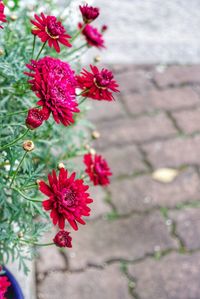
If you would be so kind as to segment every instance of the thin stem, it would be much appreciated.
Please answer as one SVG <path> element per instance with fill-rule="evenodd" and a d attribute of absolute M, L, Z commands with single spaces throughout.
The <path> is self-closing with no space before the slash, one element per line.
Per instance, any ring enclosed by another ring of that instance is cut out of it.
<path fill-rule="evenodd" d="M 27 196 L 23 193 L 17 188 L 16 187 L 12 187 L 12 189 L 16 191 L 24 198 L 30 201 L 34 202 L 38 202 L 42 203 L 42 201 L 40 200 L 34 200 L 31 198 Z"/>
<path fill-rule="evenodd" d="M 35 60 L 37 61 L 39 57 L 45 46 L 47 42 L 48 41 L 44 42 Z"/>
<path fill-rule="evenodd" d="M 28 152 L 26 150 L 16 170 L 12 178 L 10 186 L 11 187 L 16 177 L 16 175 L 17 175 L 20 168 L 23 162 L 23 161 L 25 158 Z"/>
<path fill-rule="evenodd" d="M 23 242 L 36 246 L 46 246 L 55 245 L 53 242 L 49 243 L 36 243 L 32 242 L 29 240 L 20 240 Z"/>
<path fill-rule="evenodd" d="M 34 35 L 33 44 L 31 58 L 33 59 L 35 47 L 36 37 L 36 35 Z"/>
<path fill-rule="evenodd" d="M 37 187 L 37 183 L 33 183 L 33 184 L 28 185 L 20 189 L 22 190 L 33 189 L 31 188 Z"/>
<path fill-rule="evenodd" d="M 67 53 L 67 56 L 69 56 L 78 51 L 88 45 L 87 44 L 86 42 L 85 44 L 84 44 L 79 47 L 72 50 L 71 52 Z"/>
<path fill-rule="evenodd" d="M 15 144 L 26 135 L 27 135 L 27 134 L 30 130 L 31 129 L 27 129 L 23 134 L 19 136 L 11 142 L 7 144 L 0 148 L 0 152 L 1 151 L 5 149 L 14 145 Z"/>
<path fill-rule="evenodd" d="M 84 89 L 80 94 L 76 94 L 76 96 L 82 96 L 82 94 L 86 93 L 86 92 L 90 90 L 88 89 Z"/>
<path fill-rule="evenodd" d="M 0 116 L 0 118 L 10 117 L 11 116 L 21 114 L 28 112 L 29 109 L 25 109 L 27 110 L 24 110 L 17 112 L 5 114 L 2 116 Z"/>
<path fill-rule="evenodd" d="M 79 103 L 80 106 L 87 98 L 88 97 L 86 97 L 82 99 Z"/>
<path fill-rule="evenodd" d="M 70 42 L 72 43 L 82 32 L 85 28 L 86 26 L 86 24 L 84 24 L 81 29 L 77 31 L 73 37 L 71 38 Z"/>

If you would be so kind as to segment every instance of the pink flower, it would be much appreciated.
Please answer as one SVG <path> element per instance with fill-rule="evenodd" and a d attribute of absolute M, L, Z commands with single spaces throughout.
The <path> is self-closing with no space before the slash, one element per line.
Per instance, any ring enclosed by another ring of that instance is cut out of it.
<path fill-rule="evenodd" d="M 88 4 L 83 5 L 85 6 L 79 6 L 80 10 L 82 14 L 83 20 L 86 23 L 90 23 L 96 19 L 99 15 L 99 9 L 95 7 L 89 6 L 88 5 Z"/>
<path fill-rule="evenodd" d="M 88 24 L 87 24 L 83 30 L 82 29 L 82 34 L 84 35 L 89 46 L 93 46 L 99 48 L 105 48 L 104 44 L 104 40 L 102 34 L 94 27 Z M 79 24 L 79 28 L 81 29 L 83 25 L 80 22 Z"/>
<path fill-rule="evenodd" d="M 9 279 L 5 276 L 0 276 L 0 299 L 6 299 L 5 294 L 6 294 L 8 287 L 12 284 L 7 280 Z"/>
<path fill-rule="evenodd" d="M 54 120 L 58 123 L 62 122 L 61 123 L 66 126 L 67 126 L 74 122 L 73 118 L 73 114 L 79 112 L 76 101 L 75 94 L 76 80 L 74 75 L 74 71 L 72 71 L 69 64 L 58 59 L 50 57 L 45 57 L 37 61 L 32 60 L 27 66 L 31 72 L 24 73 L 32 78 L 28 81 L 32 85 L 32 89 L 40 100 L 36 103 L 43 107 L 43 112 L 47 120 L 52 112 Z"/>
<path fill-rule="evenodd" d="M 71 234 L 67 231 L 62 230 L 58 232 L 54 238 L 53 241 L 54 242 L 56 246 L 61 247 L 66 247 L 71 248 L 72 246 L 72 239 L 69 235 Z"/>
<path fill-rule="evenodd" d="M 81 75 L 77 76 L 77 81 L 78 85 L 83 91 L 82 96 L 84 97 L 88 97 L 97 100 L 103 100 L 110 101 L 114 100 L 114 98 L 112 92 L 119 92 L 118 88 L 117 90 L 118 85 L 114 79 L 112 72 L 106 69 L 102 69 L 101 71 L 95 66 L 90 66 L 92 72 L 90 72 L 85 69 L 81 72 Z"/>
<path fill-rule="evenodd" d="M 88 190 L 89 186 L 85 185 L 82 179 L 75 179 L 75 172 L 70 176 L 68 175 L 68 171 L 61 167 L 58 178 L 54 169 L 51 174 L 48 175 L 49 185 L 44 182 L 45 181 L 40 181 L 39 186 L 40 191 L 50 198 L 43 201 L 43 208 L 47 211 L 51 210 L 50 216 L 55 226 L 58 222 L 59 229 L 64 229 L 65 225 L 65 221 L 67 220 L 74 230 L 78 230 L 77 221 L 81 224 L 85 224 L 84 219 L 83 221 L 82 216 L 89 216 L 90 212 L 90 209 L 87 205 L 94 201 L 89 197 L 89 193 L 85 192 Z"/>
<path fill-rule="evenodd" d="M 71 36 L 67 34 L 65 29 L 61 22 L 57 20 L 58 19 L 54 16 L 46 16 L 42 13 L 41 12 L 41 16 L 39 16 L 35 14 L 35 20 L 31 20 L 31 23 L 35 26 L 32 30 L 32 34 L 36 35 L 40 38 L 42 42 L 48 42 L 49 47 L 54 47 L 56 51 L 56 52 L 60 52 L 60 48 L 59 43 L 60 43 L 68 47 L 72 47 L 68 40 Z"/>
<path fill-rule="evenodd" d="M 6 17 L 4 13 L 5 6 L 4 5 L 2 1 L 0 0 L 0 22 L 6 22 Z M 1 25 L 0 28 L 3 28 Z"/>
<path fill-rule="evenodd" d="M 86 170 L 85 171 L 89 176 L 94 185 L 100 185 L 104 186 L 109 184 L 110 182 L 108 177 L 112 175 L 112 174 L 108 165 L 105 159 L 100 155 L 95 154 L 95 155 L 90 154 L 86 154 L 85 156 L 84 154 L 84 162 L 86 166 Z"/>

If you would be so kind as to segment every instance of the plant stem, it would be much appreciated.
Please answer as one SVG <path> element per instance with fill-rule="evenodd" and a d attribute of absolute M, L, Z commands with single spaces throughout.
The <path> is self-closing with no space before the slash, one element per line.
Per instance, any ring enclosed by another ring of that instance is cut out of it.
<path fill-rule="evenodd" d="M 45 46 L 47 42 L 44 42 L 35 60 L 37 61 L 39 57 Z"/>
<path fill-rule="evenodd" d="M 11 142 L 7 144 L 0 148 L 0 152 L 1 151 L 7 148 L 12 146 L 16 143 L 26 135 L 27 135 L 27 134 L 30 130 L 31 129 L 27 129 L 23 134 L 19 136 Z"/>
<path fill-rule="evenodd" d="M 11 187 L 16 177 L 16 175 L 17 175 L 21 165 L 22 165 L 23 161 L 25 158 L 28 152 L 26 151 L 25 151 L 23 156 L 14 174 L 11 181 L 10 187 Z"/>
<path fill-rule="evenodd" d="M 34 35 L 33 44 L 31 58 L 33 59 L 35 47 L 36 37 L 36 35 Z"/>
<path fill-rule="evenodd" d="M 87 98 L 88 97 L 86 97 L 82 99 L 79 103 L 80 106 Z"/>
<path fill-rule="evenodd" d="M 79 47 L 72 50 L 71 52 L 67 53 L 67 56 L 69 56 L 76 52 L 77 51 L 78 51 L 83 48 L 88 44 L 86 43 L 84 44 Z"/>
<path fill-rule="evenodd" d="M 70 42 L 72 43 L 81 33 L 85 28 L 86 26 L 86 24 L 84 24 L 81 29 L 77 31 L 73 37 L 71 38 Z"/>
<path fill-rule="evenodd" d="M 31 198 L 22 193 L 18 188 L 14 187 L 11 188 L 16 191 L 24 198 L 30 201 L 34 202 L 38 202 L 42 203 L 42 201 L 40 200 L 34 200 Z"/>
<path fill-rule="evenodd" d="M 49 243 L 35 243 L 28 240 L 20 240 L 23 242 L 36 246 L 46 246 L 55 245 L 53 242 Z"/>
<path fill-rule="evenodd" d="M 25 109 L 27 110 L 24 110 L 17 112 L 5 114 L 2 116 L 0 116 L 0 118 L 10 117 L 11 116 L 21 114 L 28 112 L 29 109 Z"/>

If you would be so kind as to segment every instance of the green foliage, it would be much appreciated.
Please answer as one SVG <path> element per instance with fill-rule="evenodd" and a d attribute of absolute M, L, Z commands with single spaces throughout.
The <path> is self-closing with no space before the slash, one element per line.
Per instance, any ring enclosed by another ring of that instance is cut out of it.
<path fill-rule="evenodd" d="M 43 211 L 41 203 L 42 198 L 38 191 L 36 180 L 45 179 L 52 168 L 56 168 L 60 161 L 64 162 L 69 168 L 74 169 L 72 161 L 78 156 L 82 155 L 86 152 L 85 146 L 90 140 L 90 135 L 87 130 L 92 128 L 90 123 L 85 120 L 84 116 L 86 108 L 83 103 L 81 113 L 76 118 L 75 124 L 67 128 L 61 125 L 56 125 L 54 119 L 49 119 L 44 125 L 34 131 L 30 131 L 27 135 L 12 146 L 7 147 L 0 151 L 0 264 L 6 264 L 10 259 L 19 260 L 19 268 L 24 270 L 27 273 L 26 261 L 35 256 L 35 249 L 31 244 L 39 242 L 41 237 L 45 230 L 49 229 L 49 215 Z M 26 9 L 19 9 L 20 0 L 15 0 L 12 9 L 17 13 L 17 20 L 13 21 L 8 15 L 8 24 L 4 24 L 4 30 L 0 30 L 0 49 L 4 51 L 0 58 L 0 148 L 11 142 L 27 130 L 25 123 L 26 113 L 29 108 L 36 106 L 37 99 L 35 95 L 31 90 L 27 82 L 27 77 L 23 74 L 26 69 L 25 64 L 29 62 L 31 58 L 33 43 L 33 39 L 29 17 L 30 12 Z M 11 181 L 24 154 L 22 144 L 25 139 L 31 139 L 35 145 L 35 150 L 27 154 L 20 167 L 13 185 L 11 186 Z M 73 68 L 80 71 L 79 55 L 76 53 L 69 58 L 73 61 Z M 68 61 L 67 55 L 69 50 L 63 49 L 58 58 Z M 50 55 L 56 57 L 57 55 L 54 50 L 49 49 L 45 49 L 42 55 Z M 41 47 L 41 43 L 37 39 L 36 44 L 34 58 Z M 82 174 L 81 170 L 77 170 L 80 176 Z M 29 199 L 39 200 L 35 202 Z M 28 239 L 28 243 L 23 241 Z"/>

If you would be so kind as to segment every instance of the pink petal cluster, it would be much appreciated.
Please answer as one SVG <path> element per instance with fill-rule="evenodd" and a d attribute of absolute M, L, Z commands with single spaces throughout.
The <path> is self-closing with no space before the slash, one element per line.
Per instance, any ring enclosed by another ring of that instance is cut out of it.
<path fill-rule="evenodd" d="M 74 73 L 69 64 L 58 59 L 50 57 L 45 57 L 37 61 L 32 60 L 27 66 L 30 71 L 25 73 L 27 75 L 31 77 L 30 83 L 32 87 L 32 89 L 40 100 L 36 103 L 43 107 L 43 112 L 46 119 L 48 119 L 51 112 L 54 119 L 57 123 L 61 123 L 66 126 L 67 126 L 74 122 L 73 118 L 73 114 L 79 112 L 78 105 L 76 101 L 75 94 L 76 81 Z"/>
<path fill-rule="evenodd" d="M 90 23 L 96 19 L 99 15 L 99 9 L 96 7 L 88 6 L 88 4 L 86 4 L 82 6 L 79 6 L 79 8 L 82 14 L 83 20 L 86 23 Z"/>
<path fill-rule="evenodd" d="M 56 52 L 60 52 L 60 48 L 59 43 L 60 43 L 68 47 L 72 47 L 68 40 L 71 36 L 67 34 L 65 29 L 61 22 L 57 20 L 58 19 L 54 16 L 45 16 L 42 12 L 40 16 L 39 16 L 35 14 L 35 20 L 31 20 L 31 22 L 35 27 L 32 29 L 32 33 L 40 38 L 42 42 L 48 42 L 49 47 L 54 47 L 56 51 Z"/>
<path fill-rule="evenodd" d="M 88 24 L 87 24 L 82 31 L 82 33 L 85 37 L 88 45 L 91 46 L 93 46 L 99 48 L 105 48 L 104 41 L 102 34 L 98 31 L 98 29 Z M 81 29 L 83 25 L 80 22 L 79 24 L 79 28 Z"/>
<path fill-rule="evenodd" d="M 6 17 L 4 13 L 5 6 L 4 5 L 2 1 L 0 0 L 0 22 L 6 22 Z M 0 26 L 0 28 L 3 28 L 3 26 Z"/>
<path fill-rule="evenodd" d="M 81 218 L 90 215 L 90 209 L 87 205 L 94 201 L 89 197 L 89 193 L 87 193 L 89 186 L 85 185 L 83 180 L 75 178 L 76 174 L 74 173 L 69 176 L 68 171 L 61 167 L 58 177 L 54 169 L 50 175 L 49 173 L 48 177 L 49 185 L 44 182 L 45 181 L 40 181 L 39 186 L 40 191 L 46 195 L 48 199 L 43 201 L 43 208 L 47 211 L 51 211 L 50 216 L 55 226 L 58 222 L 59 229 L 64 229 L 65 225 L 65 221 L 67 220 L 74 230 L 78 230 L 77 222 L 81 224 L 85 224 L 85 221 Z"/>
<path fill-rule="evenodd" d="M 85 69 L 81 72 L 81 75 L 77 76 L 77 83 L 79 87 L 83 90 L 82 95 L 84 97 L 88 97 L 97 100 L 103 100 L 110 101 L 114 100 L 114 98 L 112 92 L 119 92 L 118 88 L 117 90 L 118 85 L 114 79 L 112 72 L 106 69 L 99 70 L 96 66 L 91 65 L 90 68 L 91 68 L 91 72 L 90 72 Z"/>
<path fill-rule="evenodd" d="M 7 280 L 9 279 L 5 276 L 0 276 L 0 299 L 6 299 L 5 294 L 6 294 L 8 287 L 12 284 Z"/>

